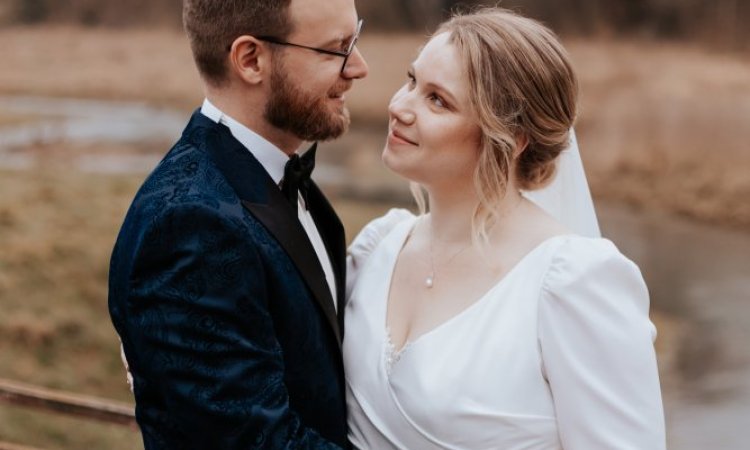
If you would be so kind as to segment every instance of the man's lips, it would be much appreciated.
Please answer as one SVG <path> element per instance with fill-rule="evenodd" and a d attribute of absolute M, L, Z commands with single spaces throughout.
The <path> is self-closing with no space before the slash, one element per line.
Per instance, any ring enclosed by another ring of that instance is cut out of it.
<path fill-rule="evenodd" d="M 329 98 L 338 99 L 344 99 L 345 95 L 344 95 L 347 91 L 351 89 L 352 85 L 351 83 L 346 83 L 348 84 L 342 85 L 341 84 L 340 88 L 332 90 L 330 94 L 329 93 Z"/>

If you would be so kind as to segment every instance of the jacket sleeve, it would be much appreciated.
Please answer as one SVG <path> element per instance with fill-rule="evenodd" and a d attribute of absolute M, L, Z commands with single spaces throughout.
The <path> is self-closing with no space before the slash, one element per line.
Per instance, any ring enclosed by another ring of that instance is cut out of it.
<path fill-rule="evenodd" d="M 135 377 L 135 394 L 147 382 L 149 395 L 157 395 L 168 412 L 170 423 L 175 424 L 195 448 L 226 449 L 274 448 L 283 449 L 338 449 L 335 445 L 325 440 L 314 430 L 305 427 L 290 406 L 284 379 L 284 362 L 267 306 L 272 300 L 266 286 L 263 264 L 251 240 L 247 224 L 240 219 L 231 220 L 206 205 L 188 205 L 182 204 L 151 218 L 146 230 L 136 242 L 129 288 L 126 354 Z"/>

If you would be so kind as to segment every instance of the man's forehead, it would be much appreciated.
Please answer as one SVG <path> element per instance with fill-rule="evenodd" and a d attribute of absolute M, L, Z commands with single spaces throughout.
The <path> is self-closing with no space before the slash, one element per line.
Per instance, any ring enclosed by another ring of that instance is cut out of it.
<path fill-rule="evenodd" d="M 322 38 L 343 37 L 353 32 L 357 21 L 357 14 L 353 0 L 292 0 L 289 10 L 295 35 L 307 34 L 308 32 Z"/>

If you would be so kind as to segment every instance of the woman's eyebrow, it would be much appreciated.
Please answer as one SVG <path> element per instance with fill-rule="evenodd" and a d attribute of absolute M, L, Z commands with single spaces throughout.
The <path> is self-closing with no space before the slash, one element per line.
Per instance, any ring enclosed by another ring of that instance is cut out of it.
<path fill-rule="evenodd" d="M 445 96 L 447 100 L 455 105 L 458 105 L 456 98 L 450 90 L 444 86 L 439 83 L 430 81 L 425 83 L 425 88 L 438 91 Z M 408 73 L 412 76 L 417 80 L 416 70 L 413 63 L 409 65 Z"/>

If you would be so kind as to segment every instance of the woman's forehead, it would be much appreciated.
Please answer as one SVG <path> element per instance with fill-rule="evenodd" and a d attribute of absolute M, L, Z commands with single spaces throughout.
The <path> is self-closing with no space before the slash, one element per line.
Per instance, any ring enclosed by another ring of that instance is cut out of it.
<path fill-rule="evenodd" d="M 444 32 L 432 37 L 422 49 L 412 65 L 419 82 L 435 84 L 447 89 L 457 98 L 465 99 L 467 95 L 468 83 L 462 58 L 456 45 L 452 42 L 450 33 Z"/>

